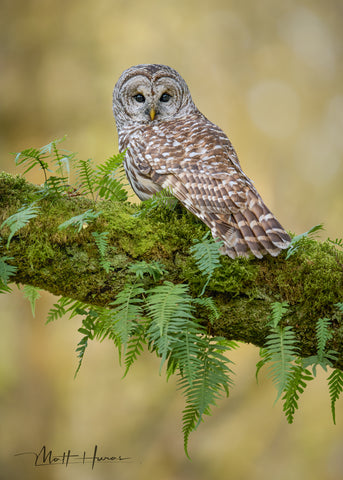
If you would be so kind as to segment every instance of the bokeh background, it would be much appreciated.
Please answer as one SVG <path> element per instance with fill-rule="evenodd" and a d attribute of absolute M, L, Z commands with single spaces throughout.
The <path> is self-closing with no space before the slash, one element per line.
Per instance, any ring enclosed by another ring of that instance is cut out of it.
<path fill-rule="evenodd" d="M 138 63 L 162 63 L 172 65 L 184 77 L 201 112 L 228 133 L 239 155 L 243 169 L 254 181 L 265 200 L 286 228 L 298 234 L 323 221 L 326 228 L 324 237 L 342 237 L 343 197 L 343 70 L 343 5 L 341 0 L 289 0 L 285 1 L 183 0 L 2 0 L 0 8 L 0 168 L 16 173 L 11 153 L 27 147 L 38 147 L 67 134 L 64 147 L 101 163 L 118 149 L 111 107 L 112 88 L 123 69 Z M 181 429 L 182 398 L 172 378 L 168 384 L 158 374 L 158 361 L 146 354 L 124 381 L 116 352 L 109 341 L 91 344 L 78 377 L 74 380 L 79 319 L 63 320 L 44 326 L 48 310 L 57 299 L 42 292 L 34 318 L 20 291 L 0 298 L 1 333 L 0 338 L 0 479 L 152 479 L 177 479 L 336 480 L 343 479 L 343 399 L 337 405 L 337 426 L 332 424 L 325 372 L 305 390 L 294 425 L 288 426 L 282 415 L 282 405 L 273 405 L 275 392 L 263 372 L 258 386 L 253 375 L 259 351 L 251 346 L 243 346 L 230 357 L 236 362 L 236 387 L 190 439 L 191 462 L 184 457 Z M 97 443 L 101 455 L 133 457 L 129 463 L 91 467 L 84 465 L 34 467 L 30 456 L 14 457 L 15 452 L 38 451 L 44 444 L 58 456 L 70 448 L 75 453 L 91 452 Z M 29 179 L 40 184 L 43 179 L 34 172 Z"/>

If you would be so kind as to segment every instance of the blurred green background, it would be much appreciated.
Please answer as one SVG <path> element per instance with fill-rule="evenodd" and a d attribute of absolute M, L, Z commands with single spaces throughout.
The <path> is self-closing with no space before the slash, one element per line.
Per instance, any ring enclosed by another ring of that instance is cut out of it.
<path fill-rule="evenodd" d="M 268 205 L 286 228 L 298 234 L 323 221 L 328 237 L 342 237 L 343 117 L 342 27 L 343 5 L 341 0 L 236 1 L 212 0 L 137 1 L 125 0 L 2 0 L 0 15 L 0 154 L 1 169 L 16 172 L 10 153 L 29 147 L 38 147 L 66 134 L 65 148 L 79 152 L 79 156 L 101 162 L 118 150 L 111 104 L 112 89 L 122 70 L 139 63 L 165 63 L 177 69 L 188 83 L 195 103 L 209 119 L 223 128 L 236 147 L 243 169 L 253 180 Z M 236 362 L 236 384 L 229 399 L 222 400 L 212 416 L 191 436 L 191 462 L 184 457 L 181 429 L 182 398 L 173 379 L 167 384 L 158 374 L 158 361 L 146 354 L 124 381 L 115 350 L 109 341 L 90 345 L 78 377 L 74 380 L 79 319 L 63 320 L 44 326 L 46 315 L 55 298 L 42 293 L 34 319 L 27 301 L 18 293 L 0 298 L 1 331 L 0 342 L 0 479 L 152 479 L 181 479 L 334 480 L 343 479 L 343 399 L 337 405 L 337 427 L 332 424 L 325 374 L 309 386 L 300 402 L 301 409 L 293 426 L 287 425 L 279 404 L 273 407 L 275 392 L 263 373 L 258 386 L 253 375 L 259 351 L 251 346 L 243 346 L 230 357 Z M 14 457 L 14 453 L 39 450 L 44 443 L 58 455 L 69 449 L 74 453 L 91 452 L 97 443 L 100 454 L 132 457 L 131 463 L 96 466 L 93 472 L 89 465 L 34 467 L 32 457 Z M 29 179 L 39 184 L 43 179 L 33 172 Z"/>

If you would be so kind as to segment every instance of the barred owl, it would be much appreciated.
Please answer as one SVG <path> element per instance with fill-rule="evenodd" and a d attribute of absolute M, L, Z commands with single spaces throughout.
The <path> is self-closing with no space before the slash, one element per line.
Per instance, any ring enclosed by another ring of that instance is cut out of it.
<path fill-rule="evenodd" d="M 268 253 L 274 256 L 289 246 L 290 237 L 264 203 L 251 181 L 242 171 L 237 155 L 229 139 L 221 129 L 209 121 L 197 108 L 193 102 L 187 85 L 183 79 L 174 69 L 164 65 L 149 64 L 132 67 L 123 72 L 115 86 L 113 94 L 113 110 L 118 132 L 120 152 L 126 150 L 124 167 L 131 186 L 141 200 L 149 199 L 153 194 L 163 189 L 169 188 L 173 195 L 191 212 L 198 217 L 209 227 L 214 238 L 223 241 L 222 253 L 232 258 L 253 254 L 259 258 Z"/>

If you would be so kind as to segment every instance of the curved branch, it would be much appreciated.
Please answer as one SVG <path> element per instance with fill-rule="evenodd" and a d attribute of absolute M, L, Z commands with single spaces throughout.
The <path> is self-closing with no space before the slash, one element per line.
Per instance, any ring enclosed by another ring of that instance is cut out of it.
<path fill-rule="evenodd" d="M 112 301 L 131 277 L 128 267 L 132 262 L 157 260 L 164 264 L 168 272 L 165 278 L 176 283 L 188 283 L 193 295 L 199 295 L 205 280 L 199 273 L 189 250 L 193 240 L 201 238 L 208 229 L 184 209 L 169 210 L 162 207 L 149 216 L 139 216 L 140 206 L 108 201 L 96 204 L 82 197 L 49 197 L 39 201 L 40 214 L 14 235 L 7 250 L 6 244 L 9 233 L 5 227 L 1 232 L 0 254 L 14 258 L 10 263 L 17 267 L 17 272 L 12 278 L 14 282 L 33 285 L 57 295 L 62 295 L 96 305 L 106 305 Z M 316 351 L 315 326 L 319 317 L 330 317 L 334 334 L 329 347 L 340 353 L 336 366 L 343 369 L 343 340 L 342 315 L 334 305 L 343 301 L 343 254 L 328 242 L 321 243 L 305 238 L 296 254 L 285 261 L 285 253 L 275 258 L 267 256 L 260 260 L 253 258 L 232 260 L 227 257 L 221 257 L 221 266 L 215 272 L 206 290 L 206 295 L 214 297 L 221 314 L 219 320 L 213 325 L 208 325 L 210 332 L 227 338 L 263 346 L 268 332 L 267 325 L 271 302 L 286 301 L 290 304 L 289 313 L 284 321 L 293 326 L 297 336 L 302 356 L 314 355 Z M 32 201 L 38 188 L 20 177 L 2 173 L 0 177 L 0 222 L 14 213 L 23 205 Z M 58 230 L 59 225 L 73 216 L 80 214 L 91 207 L 104 213 L 78 233 L 70 229 Z M 99 253 L 92 235 L 96 231 L 107 231 L 110 244 L 109 255 L 113 269 L 108 275 L 101 266 Z"/>

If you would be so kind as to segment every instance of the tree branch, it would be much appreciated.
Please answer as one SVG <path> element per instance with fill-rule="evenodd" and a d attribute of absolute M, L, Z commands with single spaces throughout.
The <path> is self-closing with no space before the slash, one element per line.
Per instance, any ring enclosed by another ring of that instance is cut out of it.
<path fill-rule="evenodd" d="M 95 204 L 84 197 L 50 197 L 38 201 L 41 213 L 13 236 L 7 250 L 6 245 L 9 233 L 7 226 L 1 232 L 0 255 L 14 258 L 9 263 L 17 267 L 17 273 L 11 278 L 14 282 L 36 286 L 57 295 L 67 296 L 90 304 L 103 306 L 109 304 L 132 277 L 127 267 L 133 262 L 157 260 L 164 264 L 168 272 L 165 278 L 175 283 L 189 283 L 191 294 L 199 296 L 205 280 L 199 273 L 189 250 L 193 240 L 203 236 L 208 229 L 184 209 L 169 210 L 165 208 L 158 209 L 148 216 L 139 216 L 140 206 L 108 201 Z M 331 319 L 334 335 L 328 347 L 337 351 L 339 356 L 336 366 L 343 369 L 343 338 L 342 315 L 334 304 L 343 301 L 343 253 L 328 242 L 321 243 L 307 238 L 303 240 L 298 251 L 286 261 L 284 253 L 275 258 L 267 256 L 261 260 L 240 258 L 233 260 L 223 256 L 220 267 L 216 270 L 206 290 L 206 295 L 214 297 L 221 315 L 214 325 L 207 324 L 210 332 L 227 338 L 263 346 L 269 332 L 267 326 L 271 303 L 277 301 L 287 301 L 290 305 L 289 312 L 284 322 L 293 326 L 298 339 L 302 357 L 316 353 L 315 325 L 318 318 L 325 317 Z M 0 177 L 0 222 L 34 199 L 39 189 L 21 177 L 2 173 Z M 78 233 L 71 229 L 58 230 L 59 225 L 73 216 L 81 214 L 91 207 L 104 213 Z M 95 231 L 100 232 L 107 231 L 110 244 L 109 253 L 113 269 L 108 275 L 100 265 L 100 255 L 92 235 Z"/>

